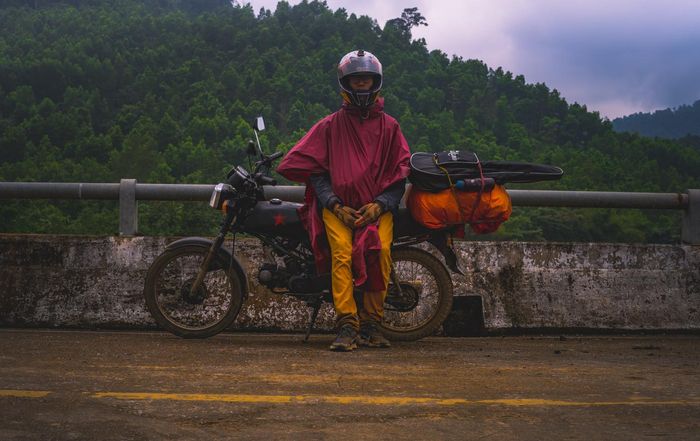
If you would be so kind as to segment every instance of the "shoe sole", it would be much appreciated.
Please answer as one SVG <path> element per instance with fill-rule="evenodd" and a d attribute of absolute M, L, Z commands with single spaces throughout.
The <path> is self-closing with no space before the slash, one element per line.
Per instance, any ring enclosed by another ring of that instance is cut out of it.
<path fill-rule="evenodd" d="M 391 347 L 391 346 L 390 342 L 382 343 L 370 343 L 370 339 L 360 338 L 359 337 L 358 342 L 359 346 L 363 347 L 378 348 L 387 348 Z"/>
<path fill-rule="evenodd" d="M 357 344 L 353 343 L 353 344 L 347 346 L 345 345 L 336 345 L 332 344 L 329 349 L 332 351 L 337 352 L 349 352 L 354 350 L 358 348 Z"/>

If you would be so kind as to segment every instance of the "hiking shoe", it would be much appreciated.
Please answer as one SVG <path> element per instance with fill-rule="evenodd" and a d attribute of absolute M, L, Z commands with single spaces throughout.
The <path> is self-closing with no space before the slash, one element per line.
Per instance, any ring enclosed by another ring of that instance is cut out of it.
<path fill-rule="evenodd" d="M 391 346 L 390 341 L 384 337 L 376 323 L 370 322 L 361 325 L 359 337 L 359 342 L 360 346 L 376 348 L 387 348 Z"/>
<path fill-rule="evenodd" d="M 339 331 L 335 340 L 330 346 L 330 350 L 333 351 L 346 352 L 351 351 L 357 348 L 357 344 L 358 334 L 356 330 L 350 325 L 343 325 Z"/>

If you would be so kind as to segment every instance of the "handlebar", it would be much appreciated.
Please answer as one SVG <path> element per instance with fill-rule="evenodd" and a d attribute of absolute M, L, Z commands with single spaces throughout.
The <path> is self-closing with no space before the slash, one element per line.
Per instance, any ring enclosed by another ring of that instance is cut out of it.
<path fill-rule="evenodd" d="M 263 185 L 266 185 L 275 186 L 277 183 L 276 179 L 260 174 L 259 173 L 256 177 L 259 183 Z"/>
<path fill-rule="evenodd" d="M 268 156 L 264 156 L 261 160 L 256 162 L 256 164 L 255 162 L 256 170 L 260 169 L 262 167 L 270 167 L 273 161 L 283 156 L 283 152 L 276 152 Z"/>
<path fill-rule="evenodd" d="M 277 181 L 274 178 L 267 176 L 274 160 L 275 160 L 285 155 L 281 152 L 276 152 L 268 156 L 263 156 L 261 160 L 256 162 L 252 176 L 252 180 L 258 185 L 264 185 L 273 186 L 277 185 Z"/>
<path fill-rule="evenodd" d="M 269 170 L 272 165 L 273 161 L 285 155 L 281 152 L 276 152 L 268 156 L 263 156 L 263 158 L 255 163 L 254 174 L 256 174 L 261 171 L 265 174 Z"/>
<path fill-rule="evenodd" d="M 273 161 L 283 156 L 283 153 L 281 152 L 277 152 L 272 154 L 267 158 L 269 161 Z"/>

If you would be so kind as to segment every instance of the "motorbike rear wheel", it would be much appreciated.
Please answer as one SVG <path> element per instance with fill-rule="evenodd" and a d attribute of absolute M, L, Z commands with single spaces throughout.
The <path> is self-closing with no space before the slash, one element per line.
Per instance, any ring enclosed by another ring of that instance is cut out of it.
<path fill-rule="evenodd" d="M 392 250 L 393 263 L 403 295 L 399 296 L 393 281 L 390 281 L 384 307 L 384 318 L 382 324 L 382 331 L 386 338 L 396 341 L 414 341 L 434 334 L 439 328 L 450 313 L 453 300 L 453 285 L 449 274 L 442 262 L 428 252 L 419 248 L 407 247 Z"/>
<path fill-rule="evenodd" d="M 148 309 L 159 326 L 176 335 L 185 338 L 204 338 L 212 336 L 222 331 L 232 324 L 240 310 L 243 300 L 240 278 L 224 257 L 217 256 L 210 265 L 202 284 L 194 293 L 191 288 L 208 251 L 208 247 L 199 245 L 189 245 L 166 251 L 156 258 L 148 270 L 144 290 L 144 295 Z"/>

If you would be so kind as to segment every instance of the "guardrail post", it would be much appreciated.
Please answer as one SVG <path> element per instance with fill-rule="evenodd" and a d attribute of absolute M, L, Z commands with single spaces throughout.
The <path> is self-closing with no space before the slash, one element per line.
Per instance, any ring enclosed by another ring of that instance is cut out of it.
<path fill-rule="evenodd" d="M 687 189 L 688 199 L 688 206 L 684 211 L 682 231 L 682 242 L 694 245 L 700 245 L 700 189 Z"/>
<path fill-rule="evenodd" d="M 138 230 L 138 207 L 136 197 L 136 179 L 121 179 L 119 190 L 119 209 L 120 213 L 119 236 L 132 236 L 137 234 Z"/>

